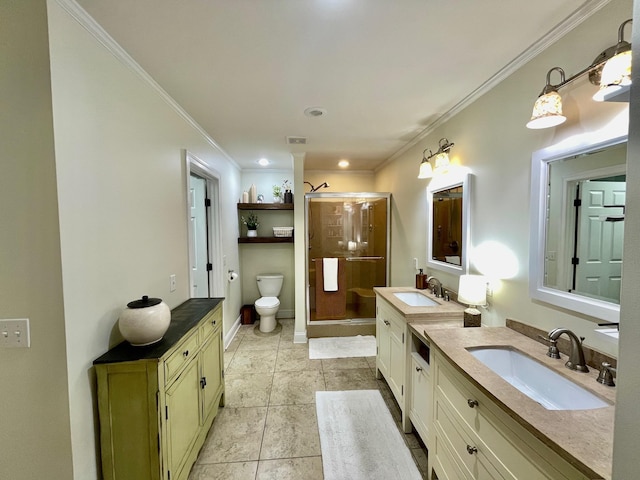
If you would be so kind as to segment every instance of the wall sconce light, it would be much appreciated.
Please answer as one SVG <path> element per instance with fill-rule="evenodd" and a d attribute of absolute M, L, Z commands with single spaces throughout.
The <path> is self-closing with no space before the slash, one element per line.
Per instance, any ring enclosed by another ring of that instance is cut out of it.
<path fill-rule="evenodd" d="M 419 179 L 430 178 L 435 174 L 447 173 L 450 162 L 448 153 L 455 143 L 449 142 L 445 137 L 439 140 L 439 148 L 434 155 L 429 148 L 423 151 L 423 158 L 421 163 L 418 177 Z M 425 156 L 427 151 L 429 152 L 429 156 Z"/>
<path fill-rule="evenodd" d="M 628 19 L 620 25 L 618 33 L 618 43 L 600 53 L 592 63 L 587 67 L 569 78 L 565 78 L 564 70 L 559 67 L 554 67 L 547 72 L 546 84 L 534 105 L 531 119 L 526 126 L 531 129 L 540 129 L 556 126 L 564 122 L 566 118 L 562 113 L 562 99 L 558 90 L 588 72 L 590 82 L 600 86 L 600 90 L 592 98 L 597 101 L 605 101 L 631 84 L 631 45 L 624 40 L 624 27 L 632 22 L 632 19 Z M 560 75 L 560 83 L 555 85 L 551 84 L 550 78 L 552 71 L 557 71 Z"/>

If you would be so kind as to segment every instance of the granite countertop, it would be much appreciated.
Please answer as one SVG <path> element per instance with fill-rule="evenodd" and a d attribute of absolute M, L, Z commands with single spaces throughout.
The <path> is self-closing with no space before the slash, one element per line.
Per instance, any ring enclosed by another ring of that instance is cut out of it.
<path fill-rule="evenodd" d="M 500 406 L 512 418 L 588 477 L 610 479 L 612 475 L 612 462 L 615 389 L 595 382 L 598 372 L 593 368 L 587 373 L 574 372 L 565 368 L 566 354 L 559 360 L 546 357 L 547 347 L 506 327 L 443 329 L 420 323 L 411 323 L 410 328 L 429 343 L 436 346 L 452 364 L 478 388 Z M 466 349 L 481 346 L 508 346 L 517 349 L 594 393 L 612 405 L 597 409 L 568 411 L 548 410 L 516 389 L 470 354 Z"/>
<path fill-rule="evenodd" d="M 399 312 L 403 315 L 407 321 L 415 321 L 437 319 L 461 320 L 457 326 L 462 326 L 463 312 L 466 307 L 459 304 L 453 301 L 446 301 L 441 298 L 437 298 L 427 290 L 420 290 L 413 287 L 374 287 L 374 292 L 379 295 L 395 308 Z M 400 292 L 416 292 L 423 295 L 439 304 L 438 306 L 415 307 L 408 305 L 392 294 Z"/>

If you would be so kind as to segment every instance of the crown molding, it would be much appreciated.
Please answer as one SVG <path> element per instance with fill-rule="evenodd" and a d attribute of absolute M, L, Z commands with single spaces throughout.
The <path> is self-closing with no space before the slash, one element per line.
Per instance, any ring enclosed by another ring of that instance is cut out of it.
<path fill-rule="evenodd" d="M 112 55 L 133 72 L 151 88 L 189 125 L 202 135 L 204 139 L 238 170 L 242 170 L 238 163 L 190 116 L 135 60 L 94 20 L 75 0 L 54 0 L 62 8 L 112 54 Z"/>
<path fill-rule="evenodd" d="M 431 123 L 406 144 L 373 170 L 377 172 L 397 159 L 439 127 L 445 123 L 472 103 L 504 80 L 539 54 L 548 48 L 557 41 L 610 2 L 612 0 L 592 0 L 586 2 L 579 8 L 557 25 L 544 36 L 534 43 L 485 82 L 465 97 L 450 109 Z"/>

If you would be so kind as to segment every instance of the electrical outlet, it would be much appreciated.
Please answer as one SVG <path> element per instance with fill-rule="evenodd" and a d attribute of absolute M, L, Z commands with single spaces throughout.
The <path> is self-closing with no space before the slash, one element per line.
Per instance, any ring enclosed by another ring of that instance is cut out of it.
<path fill-rule="evenodd" d="M 0 347 L 7 348 L 30 348 L 30 340 L 29 319 L 9 319 L 7 320 L 0 320 Z"/>
<path fill-rule="evenodd" d="M 418 260 L 417 258 L 413 258 L 413 263 L 415 270 L 418 270 L 419 268 L 418 264 Z"/>
<path fill-rule="evenodd" d="M 170 292 L 174 292 L 176 289 L 176 276 L 177 275 L 173 274 L 171 275 L 170 276 Z"/>
<path fill-rule="evenodd" d="M 493 290 L 490 284 L 488 283 L 487 282 L 486 289 L 486 296 L 488 297 L 492 297 L 493 295 Z"/>

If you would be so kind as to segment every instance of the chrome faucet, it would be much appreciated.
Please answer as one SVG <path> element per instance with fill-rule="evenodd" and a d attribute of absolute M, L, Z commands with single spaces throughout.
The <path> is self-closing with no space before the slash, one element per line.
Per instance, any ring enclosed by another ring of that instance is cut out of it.
<path fill-rule="evenodd" d="M 428 287 L 433 281 L 432 289 L 432 293 L 437 297 L 435 298 L 443 298 L 442 288 L 442 284 L 441 283 L 437 278 L 433 276 L 429 276 L 426 282 Z"/>
<path fill-rule="evenodd" d="M 553 342 L 558 340 L 559 337 L 565 332 L 571 341 L 571 346 L 569 355 L 569 359 L 565 364 L 566 367 L 572 370 L 576 370 L 582 372 L 588 372 L 589 370 L 586 364 L 582 344 L 584 337 L 578 338 L 577 335 L 570 330 L 565 328 L 557 328 L 550 331 L 548 335 L 549 340 Z"/>

